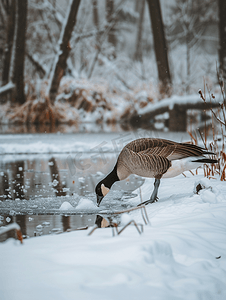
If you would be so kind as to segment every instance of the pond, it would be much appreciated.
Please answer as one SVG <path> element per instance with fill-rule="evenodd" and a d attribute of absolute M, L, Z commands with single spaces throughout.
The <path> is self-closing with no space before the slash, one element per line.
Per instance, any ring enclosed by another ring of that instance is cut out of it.
<path fill-rule="evenodd" d="M 128 200 L 136 196 L 135 190 L 144 183 L 144 178 L 132 175 L 126 180 L 116 183 L 109 194 L 101 204 L 100 208 L 96 207 L 96 198 L 94 191 L 96 184 L 114 167 L 118 154 L 124 145 L 130 141 L 140 137 L 162 137 L 179 141 L 190 140 L 186 133 L 162 133 L 140 130 L 125 132 L 59 134 L 0 134 L 0 226 L 4 226 L 12 222 L 16 222 L 21 226 L 24 237 L 30 237 L 76 229 L 94 225 L 99 214 L 106 215 L 114 211 L 130 207 Z M 91 206 L 76 209 L 82 199 L 90 200 Z M 13 233 L 0 236 L 0 241 L 4 240 Z"/>

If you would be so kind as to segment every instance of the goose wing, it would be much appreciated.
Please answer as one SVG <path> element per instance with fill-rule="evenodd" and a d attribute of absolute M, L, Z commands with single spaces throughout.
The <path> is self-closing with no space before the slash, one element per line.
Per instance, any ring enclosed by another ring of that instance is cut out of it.
<path fill-rule="evenodd" d="M 171 162 L 165 157 L 149 153 L 141 152 L 135 152 L 125 147 L 120 154 L 118 158 L 117 165 L 117 171 L 118 177 L 122 180 L 129 176 L 130 174 L 134 174 L 145 177 L 157 178 L 161 178 L 162 176 L 168 169 L 171 165 Z"/>
<path fill-rule="evenodd" d="M 206 154 L 213 154 L 215 153 L 208 152 L 204 149 L 198 146 L 190 144 L 184 143 L 179 143 L 163 139 L 151 138 L 143 138 L 131 142 L 124 147 L 127 148 L 132 151 L 136 153 L 142 154 L 153 155 L 157 157 L 160 156 L 163 158 L 166 158 L 171 161 L 172 160 L 180 159 L 192 156 L 202 156 Z"/>

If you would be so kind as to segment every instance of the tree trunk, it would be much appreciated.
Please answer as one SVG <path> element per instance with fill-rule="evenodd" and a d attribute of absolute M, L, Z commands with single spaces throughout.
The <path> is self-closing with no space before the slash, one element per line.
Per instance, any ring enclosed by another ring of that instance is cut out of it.
<path fill-rule="evenodd" d="M 16 20 L 17 24 L 16 29 L 16 40 L 14 40 L 15 46 L 14 44 L 15 50 L 15 56 L 14 61 L 12 57 L 11 60 L 11 64 L 13 64 L 14 62 L 12 80 L 15 85 L 15 92 L 13 101 L 22 104 L 26 101 L 24 90 L 24 72 L 25 52 L 26 32 L 27 10 L 27 0 L 22 0 L 24 1 L 17 0 L 16 3 L 16 15 L 17 13 Z"/>
<path fill-rule="evenodd" d="M 2 85 L 6 85 L 9 81 L 9 77 L 10 63 L 12 49 L 13 43 L 14 34 L 15 26 L 15 2 L 16 1 L 12 0 L 10 4 L 9 3 L 9 8 L 7 12 L 7 31 L 6 44 L 4 50 L 3 66 L 2 77 Z"/>
<path fill-rule="evenodd" d="M 99 29 L 99 22 L 98 7 L 98 0 L 92 0 L 93 8 L 93 22 L 97 30 Z"/>
<path fill-rule="evenodd" d="M 106 0 L 106 17 L 108 24 L 110 24 L 112 20 L 112 16 L 114 12 L 114 0 Z M 108 34 L 108 42 L 112 44 L 115 48 L 116 44 L 116 38 L 114 32 L 114 31 L 111 27 Z"/>
<path fill-rule="evenodd" d="M 220 70 L 223 76 L 223 79 L 226 83 L 226 1 L 224 0 L 218 0 L 219 9 L 218 7 L 219 13 L 219 33 L 220 37 L 219 54 Z"/>
<path fill-rule="evenodd" d="M 96 48 L 100 47 L 100 41 L 99 26 L 99 22 L 98 5 L 98 0 L 92 0 L 93 8 L 93 21 L 96 31 L 97 31 L 96 36 Z"/>
<path fill-rule="evenodd" d="M 170 89 L 171 82 L 171 78 L 168 60 L 168 53 L 165 36 L 164 28 L 161 11 L 160 0 L 147 0 L 149 6 L 149 10 L 151 22 L 154 41 L 154 47 L 157 64 L 159 81 L 160 81 L 160 92 L 161 94 L 165 94 L 169 96 L 171 93 L 171 87 Z"/>
<path fill-rule="evenodd" d="M 54 104 L 54 103 L 60 83 L 61 80 L 63 76 L 67 65 L 66 63 L 71 49 L 70 46 L 70 40 L 72 33 L 74 27 L 76 23 L 76 19 L 79 6 L 80 2 L 80 0 L 71 0 L 68 11 L 63 28 L 62 27 L 61 36 L 59 42 L 59 50 L 55 60 L 54 64 L 50 78 L 49 93 L 49 97 L 52 104 Z"/>
<path fill-rule="evenodd" d="M 172 131 L 181 131 L 185 132 L 187 129 L 187 114 L 186 109 L 181 108 L 180 105 L 174 105 L 174 107 L 173 109 L 169 111 L 169 130 Z"/>
<path fill-rule="evenodd" d="M 141 1 L 140 10 L 140 15 L 138 29 L 136 45 L 136 51 L 134 57 L 134 59 L 138 61 L 142 61 L 142 36 L 143 26 L 144 14 L 145 4 L 145 0 L 143 0 Z"/>
<path fill-rule="evenodd" d="M 140 1 L 135 0 L 135 3 L 134 8 L 135 12 L 139 12 L 140 10 Z"/>

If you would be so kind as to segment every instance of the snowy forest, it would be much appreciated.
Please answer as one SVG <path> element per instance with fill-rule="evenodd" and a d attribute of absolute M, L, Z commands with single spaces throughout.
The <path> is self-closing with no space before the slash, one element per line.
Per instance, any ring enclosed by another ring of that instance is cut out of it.
<path fill-rule="evenodd" d="M 54 130 L 56 124 L 66 124 L 77 126 L 82 122 L 106 123 L 110 124 L 121 123 L 127 126 L 162 129 L 166 127 L 173 131 L 177 131 L 179 124 L 182 131 L 186 131 L 190 119 L 189 114 L 190 109 L 204 109 L 198 94 L 199 89 L 210 91 L 214 94 L 220 94 L 219 78 L 225 71 L 226 50 L 225 15 L 225 4 L 223 0 L 173 0 L 169 1 L 163 0 L 138 1 L 134 0 L 32 0 L 26 1 L 0 0 L 0 96 L 1 102 L 0 124 L 37 125 L 42 132 Z M 168 102 L 162 101 L 168 98 Z"/>
<path fill-rule="evenodd" d="M 226 0 L 0 0 L 0 300 L 90 300 L 133 300 L 142 299 L 165 300 L 226 300 L 226 95 L 225 91 L 226 73 Z"/>

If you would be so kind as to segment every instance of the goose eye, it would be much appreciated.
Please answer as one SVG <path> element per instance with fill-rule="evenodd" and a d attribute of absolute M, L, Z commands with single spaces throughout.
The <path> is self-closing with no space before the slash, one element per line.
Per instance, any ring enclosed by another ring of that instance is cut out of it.
<path fill-rule="evenodd" d="M 106 196 L 109 191 L 111 190 L 103 185 L 105 184 L 102 184 L 101 187 L 101 189 L 103 196 Z"/>

